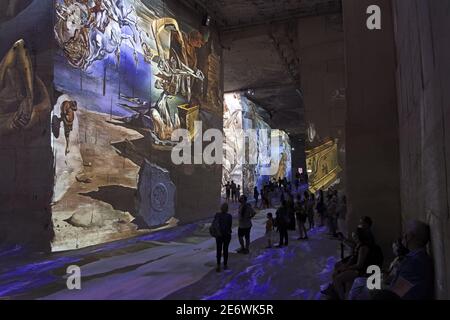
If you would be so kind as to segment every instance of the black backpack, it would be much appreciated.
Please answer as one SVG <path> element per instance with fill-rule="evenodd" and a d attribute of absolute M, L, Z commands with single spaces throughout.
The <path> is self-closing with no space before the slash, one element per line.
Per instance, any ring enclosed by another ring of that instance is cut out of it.
<path fill-rule="evenodd" d="M 209 231 L 212 237 L 217 238 L 223 237 L 222 236 L 222 234 L 218 217 L 216 215 L 212 223 L 211 224 Z"/>

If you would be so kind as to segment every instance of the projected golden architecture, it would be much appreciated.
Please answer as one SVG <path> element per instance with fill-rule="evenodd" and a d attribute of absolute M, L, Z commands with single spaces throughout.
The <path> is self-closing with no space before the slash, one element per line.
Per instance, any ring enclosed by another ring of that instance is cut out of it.
<path fill-rule="evenodd" d="M 306 150 L 306 159 L 309 181 L 309 188 L 311 192 L 315 192 L 321 189 L 326 188 L 333 184 L 338 179 L 338 175 L 342 170 L 338 163 L 338 155 L 337 140 L 330 140 L 317 147 Z"/>

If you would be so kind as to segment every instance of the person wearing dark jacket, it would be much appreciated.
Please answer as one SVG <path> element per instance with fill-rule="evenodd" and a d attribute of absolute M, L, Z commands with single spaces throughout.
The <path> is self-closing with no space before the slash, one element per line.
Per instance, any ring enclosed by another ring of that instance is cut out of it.
<path fill-rule="evenodd" d="M 276 211 L 276 225 L 277 229 L 280 234 L 280 239 L 278 247 L 280 248 L 284 246 L 283 245 L 287 246 L 288 244 L 288 234 L 289 218 L 286 201 L 284 200 L 282 203 L 281 207 Z"/>
<path fill-rule="evenodd" d="M 292 230 L 294 231 L 296 230 L 295 215 L 295 205 L 292 194 L 288 193 L 287 195 L 286 206 L 289 218 L 289 221 L 288 230 Z"/>
<path fill-rule="evenodd" d="M 247 197 L 243 194 L 239 199 L 240 204 L 239 209 L 239 219 L 238 236 L 239 242 L 241 246 L 237 251 L 238 253 L 247 254 L 249 253 L 250 237 L 251 230 L 252 226 L 252 219 L 255 215 L 255 212 L 249 203 L 247 203 Z M 245 243 L 244 241 L 245 238 Z"/>
<path fill-rule="evenodd" d="M 221 237 L 216 237 L 216 247 L 217 255 L 216 253 L 217 263 L 217 267 L 216 271 L 220 273 L 221 267 L 221 258 L 223 253 L 224 270 L 228 270 L 228 250 L 231 239 L 232 227 L 232 216 L 228 212 L 228 204 L 223 202 L 220 212 L 216 214 L 214 219 L 217 219 L 220 230 Z"/>
<path fill-rule="evenodd" d="M 257 208 L 258 204 L 259 194 L 258 187 L 256 186 L 254 186 L 254 194 L 255 204 L 255 208 Z"/>

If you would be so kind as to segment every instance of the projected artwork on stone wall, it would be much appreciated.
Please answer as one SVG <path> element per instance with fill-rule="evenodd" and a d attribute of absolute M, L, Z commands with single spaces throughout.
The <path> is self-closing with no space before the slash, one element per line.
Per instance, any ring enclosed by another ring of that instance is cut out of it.
<path fill-rule="evenodd" d="M 276 157 L 272 156 L 272 161 L 278 161 L 277 169 L 276 173 L 272 177 L 277 180 L 286 178 L 287 180 L 291 180 L 292 169 L 291 156 L 291 147 L 288 135 L 284 131 L 274 129 L 271 133 L 271 139 L 278 139 L 279 143 L 278 149 L 272 149 L 271 151 L 272 155 L 278 154 Z"/>
<path fill-rule="evenodd" d="M 260 191 L 263 185 L 273 177 L 278 179 L 278 177 L 290 179 L 291 163 L 291 157 L 289 139 L 286 133 L 280 130 L 272 130 L 266 120 L 266 111 L 258 106 L 243 95 L 239 93 L 230 93 L 224 95 L 224 130 L 225 136 L 224 151 L 225 155 L 224 159 L 222 183 L 224 186 L 228 181 L 233 181 L 238 185 L 242 186 L 243 193 L 251 196 L 256 185 Z M 272 162 L 276 162 L 280 167 L 273 176 L 268 174 Z M 272 139 L 279 141 L 276 149 L 271 150 L 271 143 Z M 250 157 L 254 157 L 251 162 Z"/>
<path fill-rule="evenodd" d="M 308 173 L 310 189 L 311 193 L 321 189 L 325 189 L 337 181 L 338 175 L 342 170 L 338 162 L 338 144 L 336 140 L 330 139 L 319 146 L 306 150 L 306 161 Z"/>
<path fill-rule="evenodd" d="M 214 184 L 219 185 L 221 173 L 217 166 L 176 166 L 171 163 L 170 152 L 176 142 L 171 142 L 171 134 L 176 128 L 188 129 L 190 138 L 194 136 L 194 120 L 202 121 L 203 129 L 222 127 L 221 70 L 220 52 L 216 35 L 199 24 L 192 26 L 175 16 L 169 5 L 161 1 L 100 0 L 92 1 L 57 0 L 56 7 L 54 33 L 58 46 L 54 59 L 55 69 L 55 87 L 60 93 L 52 113 L 52 142 L 56 166 L 56 177 L 52 209 L 56 235 L 53 244 L 53 250 L 72 249 L 137 234 L 142 229 L 170 226 L 205 215 L 211 206 L 215 206 L 220 193 L 220 187 L 210 187 Z M 194 201 L 201 196 L 213 200 Z M 209 180 L 205 182 L 198 175 L 207 176 Z"/>
<path fill-rule="evenodd" d="M 51 99 L 53 95 L 52 84 L 53 76 L 51 47 L 52 39 L 51 21 L 52 1 L 36 1 L 29 0 L 23 1 L 1 0 L 0 5 L 0 178 L 0 246 L 8 246 L 12 245 L 16 248 L 24 246 L 32 250 L 49 251 L 53 233 L 50 205 L 53 180 L 53 161 L 48 131 L 50 124 L 49 117 L 52 107 Z"/>
<path fill-rule="evenodd" d="M 267 112 L 245 97 L 243 99 L 243 126 L 246 133 L 246 153 L 248 157 L 255 156 L 253 163 L 250 161 L 246 161 L 243 166 L 244 186 L 244 192 L 249 195 L 253 194 L 253 189 L 256 185 L 260 191 L 263 185 L 270 177 L 263 172 L 263 168 L 269 170 L 271 161 L 270 141 L 271 129 L 264 117 Z M 249 134 L 249 130 L 253 130 L 254 134 Z"/>
<path fill-rule="evenodd" d="M 242 110 L 241 95 L 237 94 L 224 94 L 224 131 L 225 139 L 223 148 L 225 156 L 223 162 L 223 170 L 222 183 L 223 187 L 228 181 L 234 181 L 236 185 L 242 186 L 242 164 L 243 160 L 242 157 L 244 149 L 244 142 L 242 118 Z"/>

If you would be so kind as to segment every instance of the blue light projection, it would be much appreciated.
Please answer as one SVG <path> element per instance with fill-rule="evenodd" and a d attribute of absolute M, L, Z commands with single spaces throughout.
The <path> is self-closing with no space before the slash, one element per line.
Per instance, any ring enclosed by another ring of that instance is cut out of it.
<path fill-rule="evenodd" d="M 24 264 L 24 265 L 7 269 L 3 269 L 0 278 L 0 297 L 9 297 L 26 293 L 53 283 L 57 283 L 61 281 L 61 275 L 53 274 L 57 269 L 66 267 L 72 264 L 76 264 L 80 262 L 91 254 L 125 248 L 140 242 L 158 241 L 163 242 L 169 242 L 179 238 L 188 236 L 198 229 L 198 224 L 189 224 L 172 229 L 168 229 L 134 238 L 113 242 L 99 246 L 83 249 L 78 251 L 70 257 L 61 257 L 57 255 L 42 261 Z M 14 247 L 14 248 L 0 252 L 0 258 L 15 253 L 20 252 L 21 247 Z"/>

